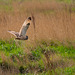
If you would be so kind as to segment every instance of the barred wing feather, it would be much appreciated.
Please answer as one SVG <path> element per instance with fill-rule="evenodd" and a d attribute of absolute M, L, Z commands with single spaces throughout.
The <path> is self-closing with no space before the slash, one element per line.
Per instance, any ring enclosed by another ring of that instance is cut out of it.
<path fill-rule="evenodd" d="M 11 30 L 7 31 L 17 37 L 19 36 L 19 33 L 14 31 L 9 31 Z"/>

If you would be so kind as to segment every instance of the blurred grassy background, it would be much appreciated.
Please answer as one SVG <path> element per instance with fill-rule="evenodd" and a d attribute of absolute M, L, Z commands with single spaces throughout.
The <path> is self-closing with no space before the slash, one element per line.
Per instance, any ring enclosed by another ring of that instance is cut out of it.
<path fill-rule="evenodd" d="M 36 31 L 34 32 L 33 24 L 32 23 L 28 30 L 27 35 L 30 37 L 29 40 L 33 40 L 34 38 L 34 33 L 36 34 L 36 38 L 37 40 L 46 39 L 63 40 L 75 40 L 75 34 L 74 36 L 75 32 L 74 30 L 75 26 L 75 7 L 74 2 L 73 2 L 70 0 L 15 0 L 15 1 L 10 0 L 4 1 L 6 0 L 0 0 L 0 38 L 2 39 L 6 39 L 13 38 L 14 36 L 6 32 L 9 30 L 19 31 L 23 23 L 27 17 L 32 16 L 32 14 L 34 15 L 35 19 L 36 26 L 35 29 Z"/>
<path fill-rule="evenodd" d="M 74 0 L 0 0 L 0 75 L 21 75 L 42 75 L 75 75 L 75 37 L 75 5 Z M 15 37 L 7 32 L 9 30 L 19 31 L 23 23 L 27 17 L 32 16 L 32 14 L 34 15 L 35 19 L 35 30 L 34 32 L 33 24 L 32 22 L 27 32 L 27 34 L 29 37 L 28 41 L 22 41 L 14 40 Z M 61 41 L 63 42 L 58 42 Z M 35 36 L 36 34 L 36 38 Z M 34 40 L 36 41 L 33 41 Z"/>

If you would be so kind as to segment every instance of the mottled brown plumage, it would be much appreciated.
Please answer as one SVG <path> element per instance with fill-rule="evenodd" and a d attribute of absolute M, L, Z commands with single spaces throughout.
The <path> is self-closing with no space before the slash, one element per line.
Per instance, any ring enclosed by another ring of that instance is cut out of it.
<path fill-rule="evenodd" d="M 23 40 L 27 40 L 28 38 L 28 36 L 26 36 L 27 29 L 28 29 L 31 22 L 31 17 L 28 17 L 23 24 L 19 32 L 12 31 L 8 30 L 10 31 L 7 31 L 15 36 L 17 37 L 14 39 Z"/>

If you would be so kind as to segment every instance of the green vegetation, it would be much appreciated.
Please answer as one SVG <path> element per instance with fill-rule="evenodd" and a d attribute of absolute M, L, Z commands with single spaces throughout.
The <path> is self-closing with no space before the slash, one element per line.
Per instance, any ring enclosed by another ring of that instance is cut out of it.
<path fill-rule="evenodd" d="M 15 1 L 11 0 L 0 0 L 0 11 L 6 11 L 7 12 L 14 11 L 16 7 L 18 8 L 16 9 L 20 10 L 24 10 L 25 8 L 24 7 L 20 8 L 22 7 L 17 5 L 19 5 L 25 2 L 32 2 L 36 0 L 14 0 Z M 48 10 L 44 9 L 46 10 L 40 9 L 39 8 L 39 12 L 44 12 L 44 14 L 51 13 L 55 12 L 54 11 L 53 9 L 49 10 L 51 9 L 46 9 Z M 59 2 L 62 3 L 60 2 L 69 3 L 70 5 L 71 1 L 71 0 L 56 0 L 54 1 Z M 44 0 L 37 0 L 35 1 L 41 3 L 41 4 L 46 1 Z M 53 0 L 45 0 L 49 2 Z M 36 13 L 38 10 L 36 10 L 37 8 L 35 9 Z M 14 6 L 15 6 L 16 6 L 15 8 Z M 27 10 L 28 10 L 28 9 L 27 8 Z M 31 9 L 30 8 L 30 10 L 31 10 Z"/>
<path fill-rule="evenodd" d="M 36 42 L 35 40 L 35 46 L 33 41 L 33 43 L 28 42 L 30 41 L 25 42 L 27 41 L 8 40 L 0 40 L 0 73 L 2 72 L 7 74 L 8 75 L 7 73 L 11 73 L 13 75 L 35 75 L 33 74 L 38 75 L 36 74 L 41 75 L 75 75 L 75 42 L 72 42 L 74 43 L 68 41 L 63 43 L 64 42 L 53 41 L 51 40 L 47 41 L 42 41 Z M 16 19 L 16 17 L 17 17 L 17 24 L 19 20 L 20 22 L 22 17 L 22 16 L 27 13 L 31 13 L 32 11 L 36 13 L 43 13 L 45 15 L 48 15 L 48 18 L 51 13 L 51 17 L 55 16 L 53 21 L 53 18 L 51 19 L 54 24 L 55 21 L 55 27 L 57 24 L 62 25 L 62 24 L 56 22 L 60 21 L 62 22 L 62 20 L 59 20 L 60 19 L 61 15 L 60 17 L 61 14 L 58 15 L 56 11 L 59 6 L 58 7 L 56 3 L 54 5 L 48 4 L 51 0 L 46 0 L 47 1 L 49 2 L 47 3 L 45 5 L 45 0 L 17 0 L 0 0 L 0 11 L 2 11 L 3 15 L 1 19 L 2 22 L 0 23 L 4 23 L 0 26 L 2 26 L 6 25 L 6 22 L 8 27 L 10 24 L 15 25 Z M 71 0 L 56 0 L 56 1 L 60 2 L 64 2 L 65 3 L 62 7 L 61 5 L 60 8 L 63 12 L 64 8 L 68 10 L 65 11 L 70 11 L 71 13 L 70 8 L 74 13 L 75 11 L 75 7 L 73 6 L 71 7 L 69 3 L 71 3 Z M 13 18 L 10 18 L 11 17 L 13 17 L 8 12 L 9 18 L 9 21 L 8 21 L 7 15 L 6 12 L 13 11 L 14 11 L 14 13 L 12 13 L 15 17 Z M 66 21 L 63 22 L 70 21 L 67 18 L 68 18 L 66 14 L 66 20 Z M 29 5 L 28 7 L 26 2 L 29 1 Z M 65 19 L 63 16 L 61 19 L 65 20 Z M 42 19 L 40 18 L 42 17 L 37 17 L 38 15 L 35 16 L 38 18 Z M 44 15 L 43 20 L 46 20 Z M 40 25 L 41 24 L 44 22 L 40 20 L 41 21 Z M 58 18 L 60 18 L 57 20 L 54 20 Z M 49 21 L 50 21 L 50 19 L 46 19 Z M 30 4 L 31 3 L 30 1 L 32 1 L 32 4 Z M 18 14 L 18 16 L 17 16 L 14 15 Z M 14 23 L 13 19 L 15 20 L 15 22 Z M 68 23 L 62 23 L 65 24 L 65 25 Z M 63 13 L 64 15 L 65 17 L 65 13 Z M 56 16 L 53 14 L 57 14 Z M 3 19 L 6 20 L 6 21 L 4 21 L 3 20 Z M 71 23 L 71 25 L 73 24 L 75 23 Z M 4 28 L 3 26 L 3 30 L 2 30 L 3 32 Z M 8 23 L 10 21 L 12 22 Z M 37 22 L 39 22 L 38 19 Z M 59 29 L 61 28 L 59 27 L 58 27 Z M 24 13 L 23 15 L 21 14 Z M 3 33 L 2 36 L 3 38 Z M 42 2 L 44 1 L 44 3 Z M 41 16 L 41 14 L 39 15 Z M 3 17 L 4 15 L 4 19 Z M 18 17 L 19 15 L 19 19 Z M 11 27 L 10 29 L 12 29 Z M 50 32 L 52 32 L 51 30 Z M 0 75 L 2 75 L 1 73 Z M 5 75 L 4 73 L 3 75 Z M 33 2 L 34 1 L 36 2 Z M 20 11 L 17 11 L 18 10 Z M 23 13 L 20 13 L 21 12 Z M 59 17 L 56 17 L 57 16 Z M 51 25 L 51 22 L 50 23 Z"/>
<path fill-rule="evenodd" d="M 56 0 L 60 2 L 71 3 L 72 0 Z"/>
<path fill-rule="evenodd" d="M 21 75 L 26 75 L 24 74 L 30 75 L 34 75 L 34 73 L 41 75 L 49 75 L 49 74 L 53 75 L 57 74 L 58 75 L 62 74 L 65 75 L 74 75 L 75 73 L 75 59 L 74 61 L 75 57 L 75 50 L 74 46 L 70 43 L 67 44 L 69 45 L 62 44 L 64 43 L 56 42 L 52 41 L 48 42 L 43 41 L 36 44 L 37 46 L 35 47 L 31 45 L 27 46 L 27 44 L 25 44 L 22 40 L 21 42 L 12 40 L 8 41 L 5 41 L 1 40 L 0 43 L 0 65 L 2 70 L 4 71 L 6 69 L 9 71 L 12 67 L 19 71 L 18 74 Z M 25 51 L 30 51 L 28 52 Z"/>
<path fill-rule="evenodd" d="M 23 52 L 22 48 L 18 47 L 17 45 L 16 47 L 15 41 L 10 41 L 12 42 L 6 41 L 6 42 L 1 40 L 0 43 L 0 51 L 6 55 L 6 56 L 10 56 L 14 55 L 19 56 L 21 54 L 23 54 Z"/>

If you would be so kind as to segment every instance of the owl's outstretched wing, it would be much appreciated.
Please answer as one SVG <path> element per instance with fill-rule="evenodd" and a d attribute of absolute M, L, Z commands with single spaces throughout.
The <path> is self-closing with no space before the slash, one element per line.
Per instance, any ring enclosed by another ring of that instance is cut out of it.
<path fill-rule="evenodd" d="M 12 34 L 17 37 L 19 36 L 19 33 L 14 31 L 9 30 L 8 32 Z"/>
<path fill-rule="evenodd" d="M 25 36 L 26 33 L 28 28 L 29 28 L 29 26 L 31 21 L 31 17 L 28 17 L 23 24 L 19 32 L 20 37 L 21 36 Z"/>

